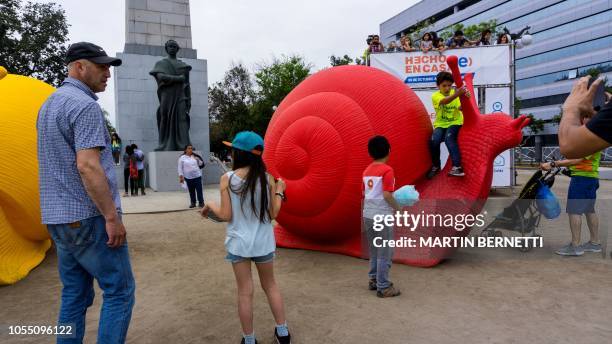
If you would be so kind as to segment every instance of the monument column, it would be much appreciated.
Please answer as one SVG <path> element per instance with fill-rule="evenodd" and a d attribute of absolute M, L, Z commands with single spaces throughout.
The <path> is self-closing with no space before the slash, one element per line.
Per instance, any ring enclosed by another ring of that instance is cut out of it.
<path fill-rule="evenodd" d="M 116 127 L 124 146 L 135 142 L 147 157 L 147 185 L 158 191 L 171 191 L 180 189 L 176 163 L 181 152 L 157 152 L 162 154 L 154 156 L 151 154 L 158 145 L 158 130 L 156 112 L 159 105 L 156 80 L 149 74 L 158 60 L 167 56 L 164 45 L 169 40 L 176 41 L 180 47 L 177 57 L 193 68 L 190 72 L 191 102 L 189 135 L 192 143 L 200 155 L 207 161 L 210 154 L 207 87 L 207 60 L 197 58 L 197 51 L 193 49 L 189 0 L 126 0 L 126 30 L 124 51 L 116 55 L 123 60 L 122 66 L 114 69 Z M 203 172 L 205 183 L 218 183 L 218 173 L 207 173 L 206 168 Z M 119 182 L 123 186 L 123 165 L 117 171 Z"/>

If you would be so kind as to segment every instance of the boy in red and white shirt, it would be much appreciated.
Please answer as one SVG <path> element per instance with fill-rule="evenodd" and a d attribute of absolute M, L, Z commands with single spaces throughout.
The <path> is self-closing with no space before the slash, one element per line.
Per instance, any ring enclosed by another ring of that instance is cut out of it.
<path fill-rule="evenodd" d="M 394 215 L 395 211 L 402 211 L 392 194 L 395 187 L 394 171 L 392 167 L 386 164 L 389 158 L 390 144 L 384 136 L 375 136 L 368 141 L 368 154 L 375 160 L 363 171 L 363 189 L 362 212 L 364 229 L 366 236 L 370 262 L 369 281 L 369 290 L 377 290 L 377 297 L 391 297 L 400 295 L 400 291 L 394 287 L 388 278 L 389 270 L 391 266 L 393 253 L 392 248 L 387 245 L 378 248 L 374 244 L 376 240 L 378 247 L 386 240 L 393 240 L 393 227 L 386 227 L 383 220 L 386 215 Z"/>

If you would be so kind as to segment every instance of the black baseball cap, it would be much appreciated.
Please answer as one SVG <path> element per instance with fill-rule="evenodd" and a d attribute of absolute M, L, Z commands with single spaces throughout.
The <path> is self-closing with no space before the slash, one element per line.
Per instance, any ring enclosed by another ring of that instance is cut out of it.
<path fill-rule="evenodd" d="M 70 63 L 77 60 L 82 59 L 86 59 L 97 64 L 108 64 L 112 66 L 120 66 L 122 63 L 121 59 L 116 58 L 108 56 L 104 50 L 100 47 L 92 43 L 86 42 L 79 42 L 70 45 L 67 51 L 66 56 L 66 63 Z"/>

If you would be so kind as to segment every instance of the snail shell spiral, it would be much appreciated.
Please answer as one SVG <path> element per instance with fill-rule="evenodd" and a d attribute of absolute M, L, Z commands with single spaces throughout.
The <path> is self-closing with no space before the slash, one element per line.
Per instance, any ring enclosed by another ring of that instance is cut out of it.
<path fill-rule="evenodd" d="M 264 158 L 270 174 L 286 180 L 288 201 L 283 206 L 277 220 L 280 225 L 294 236 L 310 241 L 330 244 L 337 243 L 359 234 L 360 222 L 360 201 L 362 193 L 362 172 L 372 161 L 368 154 L 367 141 L 375 135 L 384 135 L 391 144 L 390 166 L 404 166 L 395 170 L 396 185 L 410 184 L 425 173 L 430 164 L 428 142 L 432 129 L 431 122 L 426 110 L 414 92 L 394 76 L 380 70 L 363 66 L 342 66 L 328 69 L 312 75 L 295 88 L 281 103 L 273 116 L 266 132 Z M 283 247 L 283 238 L 277 235 L 277 243 Z"/>

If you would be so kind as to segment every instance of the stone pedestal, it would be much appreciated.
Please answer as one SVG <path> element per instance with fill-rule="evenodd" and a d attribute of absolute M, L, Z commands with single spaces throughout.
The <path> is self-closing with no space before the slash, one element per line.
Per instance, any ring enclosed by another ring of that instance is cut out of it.
<path fill-rule="evenodd" d="M 179 183 L 178 172 L 177 173 L 178 160 L 183 152 L 181 151 L 166 151 L 158 152 L 154 151 L 148 153 L 147 156 L 149 164 L 149 183 L 151 188 L 155 191 L 180 191 L 181 187 Z"/>
<path fill-rule="evenodd" d="M 149 73 L 153 68 L 155 63 L 166 56 L 164 45 L 167 40 L 172 39 L 178 42 L 181 49 L 177 56 L 193 68 L 190 74 L 191 97 L 190 126 L 190 136 L 191 142 L 204 160 L 208 162 L 210 150 L 209 133 L 207 61 L 197 58 L 197 52 L 192 46 L 190 21 L 189 0 L 126 0 L 126 42 L 123 53 L 116 54 L 123 62 L 121 66 L 114 68 L 116 127 L 124 145 L 135 143 L 149 157 L 145 161 L 148 185 L 161 192 L 164 185 L 153 181 L 153 175 L 159 176 L 164 173 L 165 165 L 160 165 L 162 157 L 157 157 L 156 167 L 152 166 L 151 154 L 158 145 L 158 132 L 156 114 L 159 103 L 157 95 L 157 83 Z M 181 152 L 167 152 L 174 155 L 173 162 L 168 167 L 168 172 L 173 171 L 173 184 L 169 184 L 173 190 L 180 188 L 176 171 L 176 162 Z M 204 183 L 218 183 L 217 174 L 211 173 L 209 178 L 205 173 Z M 123 185 L 123 173 L 119 168 L 118 181 Z"/>
<path fill-rule="evenodd" d="M 178 159 L 184 153 L 181 151 L 170 151 L 158 152 L 154 151 L 147 154 L 146 160 L 148 161 L 147 176 L 148 186 L 155 191 L 182 191 L 181 187 L 179 183 L 178 170 Z M 215 184 L 219 183 L 220 177 L 224 172 L 218 164 L 205 159 L 205 168 L 201 170 L 202 174 L 203 184 Z M 204 157 L 203 152 L 197 151 L 194 153 Z M 119 168 L 116 169 L 119 177 Z M 121 169 L 121 178 L 124 172 Z M 119 186 L 123 187 L 122 182 Z"/>

